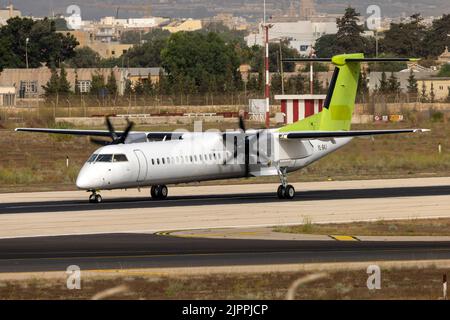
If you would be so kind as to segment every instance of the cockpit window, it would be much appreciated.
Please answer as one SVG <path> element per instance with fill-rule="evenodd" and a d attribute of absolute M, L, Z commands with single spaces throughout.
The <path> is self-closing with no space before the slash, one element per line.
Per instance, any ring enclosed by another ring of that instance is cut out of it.
<path fill-rule="evenodd" d="M 98 154 L 92 154 L 90 158 L 89 158 L 87 162 L 90 163 L 95 162 L 96 158 L 97 158 Z"/>
<path fill-rule="evenodd" d="M 113 158 L 113 162 L 127 162 L 128 160 L 125 154 L 115 154 Z"/>
<path fill-rule="evenodd" d="M 113 155 L 111 154 L 100 154 L 96 160 L 96 162 L 112 162 Z"/>

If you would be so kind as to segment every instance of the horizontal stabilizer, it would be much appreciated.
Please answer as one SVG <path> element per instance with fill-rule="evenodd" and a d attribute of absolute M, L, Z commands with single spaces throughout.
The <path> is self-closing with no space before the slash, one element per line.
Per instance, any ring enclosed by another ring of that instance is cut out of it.
<path fill-rule="evenodd" d="M 371 136 L 376 135 L 395 134 L 406 133 L 429 132 L 429 129 L 400 129 L 396 130 L 368 130 L 346 131 L 301 131 L 280 133 L 280 139 L 310 139 L 331 138 L 346 137 L 350 137 Z"/>
<path fill-rule="evenodd" d="M 421 59 L 415 58 L 347 58 L 346 57 L 345 62 L 416 62 L 420 60 Z M 333 58 L 286 58 L 281 60 L 284 62 L 333 62 Z"/>

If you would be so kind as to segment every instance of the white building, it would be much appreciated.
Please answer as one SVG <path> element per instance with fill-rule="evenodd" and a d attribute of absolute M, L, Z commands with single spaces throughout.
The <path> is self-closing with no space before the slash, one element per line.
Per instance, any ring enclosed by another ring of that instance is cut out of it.
<path fill-rule="evenodd" d="M 326 34 L 332 34 L 337 33 L 338 29 L 337 28 L 336 22 L 323 22 L 301 21 L 294 22 L 279 22 L 271 23 L 272 27 L 269 30 L 269 40 L 273 41 L 281 39 L 285 39 L 290 40 L 290 46 L 298 50 L 303 55 L 308 55 L 313 45 L 317 39 Z M 262 46 L 264 42 L 264 32 L 260 24 L 258 33 L 251 34 L 245 38 L 248 46 L 258 45 Z"/>

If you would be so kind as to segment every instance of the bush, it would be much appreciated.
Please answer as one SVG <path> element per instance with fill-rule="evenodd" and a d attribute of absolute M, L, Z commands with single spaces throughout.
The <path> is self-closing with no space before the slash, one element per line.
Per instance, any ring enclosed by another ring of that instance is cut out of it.
<path fill-rule="evenodd" d="M 443 122 L 444 120 L 444 114 L 442 112 L 438 111 L 431 111 L 431 113 L 430 118 L 432 122 Z"/>

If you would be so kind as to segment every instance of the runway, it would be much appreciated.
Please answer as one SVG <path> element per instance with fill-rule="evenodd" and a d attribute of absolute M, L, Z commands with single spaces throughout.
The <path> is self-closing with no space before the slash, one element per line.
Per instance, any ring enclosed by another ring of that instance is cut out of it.
<path fill-rule="evenodd" d="M 211 239 L 181 238 L 148 234 L 106 234 L 102 235 L 93 235 L 8 239 L 0 240 L 0 273 L 23 272 L 57 271 L 64 272 L 69 265 L 77 265 L 83 270 L 162 268 L 211 267 L 218 266 L 245 266 L 295 264 L 327 262 L 352 262 L 402 260 L 433 260 L 450 258 L 450 242 L 372 242 L 302 241 Z"/>
<path fill-rule="evenodd" d="M 153 201 L 149 199 L 148 190 L 144 190 L 140 193 L 135 190 L 103 192 L 104 204 L 87 204 L 88 194 L 82 191 L 8 194 L 0 194 L 0 238 L 11 238 L 64 235 L 127 233 L 153 233 L 162 231 L 238 227 L 249 227 L 300 224 L 307 220 L 316 223 L 435 217 L 450 217 L 450 178 L 429 178 L 427 179 L 405 179 L 385 180 L 296 183 L 297 196 L 294 201 L 287 200 L 281 201 L 275 196 L 276 184 L 262 184 L 225 186 L 178 187 L 169 189 L 169 199 L 161 201 Z"/>
<path fill-rule="evenodd" d="M 450 241 L 418 241 L 405 239 L 401 241 L 364 241 L 342 242 L 324 239 L 317 241 L 306 239 L 275 239 L 246 237 L 241 239 L 202 238 L 158 235 L 154 233 L 167 231 L 226 228 L 243 228 L 295 224 L 301 224 L 307 219 L 314 223 L 433 217 L 450 217 L 450 178 L 431 178 L 427 179 L 408 179 L 301 183 L 295 184 L 298 194 L 294 201 L 281 201 L 274 196 L 277 185 L 269 184 L 225 186 L 179 187 L 170 189 L 170 198 L 164 201 L 150 201 L 146 190 L 141 193 L 134 190 L 105 192 L 103 204 L 88 204 L 86 192 L 59 192 L 4 194 L 0 195 L 0 272 L 64 271 L 69 265 L 76 264 L 84 270 L 105 269 L 148 268 L 294 264 L 324 262 L 450 259 Z"/>

